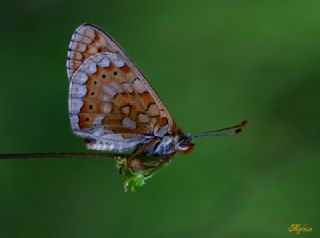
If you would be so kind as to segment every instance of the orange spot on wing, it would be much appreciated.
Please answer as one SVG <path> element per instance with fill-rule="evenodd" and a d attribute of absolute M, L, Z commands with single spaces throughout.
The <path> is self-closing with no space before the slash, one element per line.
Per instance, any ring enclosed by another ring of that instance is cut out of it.
<path fill-rule="evenodd" d="M 149 133 L 149 132 L 148 128 L 139 126 L 137 128 L 133 129 L 122 127 L 118 127 L 108 126 L 108 130 L 109 129 L 115 132 L 115 133 L 124 134 L 145 134 Z"/>
<path fill-rule="evenodd" d="M 95 32 L 95 36 L 94 41 L 99 41 L 101 37 L 99 33 Z"/>
<path fill-rule="evenodd" d="M 129 105 L 134 100 L 131 94 L 123 93 L 118 93 L 114 98 L 114 102 L 112 103 L 114 103 L 116 107 L 120 108 L 124 106 Z"/>
<path fill-rule="evenodd" d="M 95 115 L 93 114 L 84 113 L 80 113 L 79 118 L 79 127 L 82 129 L 89 128 L 93 127 L 95 119 Z"/>
<path fill-rule="evenodd" d="M 133 120 L 137 120 L 139 112 L 140 113 L 144 111 L 142 110 L 141 109 L 141 108 L 135 105 L 133 105 L 131 106 L 130 115 L 129 113 L 130 118 L 135 119 Z"/>
<path fill-rule="evenodd" d="M 113 72 L 116 68 L 116 66 L 112 63 L 110 63 L 110 66 L 106 69 L 110 72 Z"/>
<path fill-rule="evenodd" d="M 122 121 L 124 117 L 124 115 L 120 114 L 109 114 L 103 119 L 102 124 L 108 126 L 123 127 L 121 121 L 122 123 Z"/>
<path fill-rule="evenodd" d="M 87 87 L 87 92 L 85 98 L 84 96 L 84 100 L 86 99 L 99 101 L 99 97 L 101 96 L 102 92 L 101 88 L 91 87 Z"/>
<path fill-rule="evenodd" d="M 86 51 L 84 53 L 83 51 L 82 57 L 83 55 L 82 62 L 86 61 L 84 60 L 91 56 L 91 54 Z"/>
<path fill-rule="evenodd" d="M 127 73 L 131 70 L 129 66 L 126 64 L 124 66 L 119 69 L 122 71 L 122 72 Z"/>
<path fill-rule="evenodd" d="M 97 47 L 92 45 L 88 45 L 86 51 L 86 53 L 90 55 L 94 55 L 94 54 L 98 53 L 98 48 Z"/>
<path fill-rule="evenodd" d="M 125 106 L 130 106 L 130 110 L 129 117 L 134 120 L 137 119 L 139 113 L 144 112 L 144 110 L 141 106 L 139 102 L 137 97 L 135 97 L 135 94 L 133 95 L 129 93 L 120 93 L 116 95 L 114 99 L 114 104 L 117 108 L 121 108 Z"/>
<path fill-rule="evenodd" d="M 83 100 L 83 104 L 84 103 L 81 110 L 81 113 L 98 113 L 99 115 L 100 111 L 100 103 L 98 101 L 90 100 Z"/>
<path fill-rule="evenodd" d="M 88 78 L 87 82 L 86 83 L 87 87 L 93 87 L 91 86 L 97 87 L 100 81 L 95 75 L 90 75 Z"/>
<path fill-rule="evenodd" d="M 159 118 L 157 123 L 159 126 L 160 127 L 164 126 L 164 125 L 168 124 L 168 119 L 165 117 L 161 117 L 163 118 Z"/>
<path fill-rule="evenodd" d="M 151 95 L 149 94 L 151 93 L 145 92 L 141 94 L 139 94 L 139 96 L 142 102 L 142 104 L 144 108 L 144 110 L 147 110 L 150 104 L 151 104 L 155 103 Z"/>

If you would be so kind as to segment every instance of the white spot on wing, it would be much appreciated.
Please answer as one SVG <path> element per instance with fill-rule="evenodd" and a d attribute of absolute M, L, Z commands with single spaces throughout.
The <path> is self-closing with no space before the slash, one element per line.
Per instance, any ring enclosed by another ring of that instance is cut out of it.
<path fill-rule="evenodd" d="M 128 115 L 130 112 L 130 106 L 126 106 L 121 109 L 121 110 L 124 114 Z"/>
<path fill-rule="evenodd" d="M 70 117 L 72 129 L 75 130 L 80 130 L 79 123 L 79 117 L 76 115 L 71 115 Z"/>
<path fill-rule="evenodd" d="M 118 57 L 118 55 L 111 53 L 109 53 L 108 56 L 111 61 L 115 66 L 119 68 L 124 66 L 125 64 L 125 63 L 122 59 Z"/>
<path fill-rule="evenodd" d="M 126 91 L 124 92 L 131 93 L 133 92 L 133 90 L 130 84 L 126 82 L 127 83 L 123 83 L 121 84 L 122 88 Z"/>
<path fill-rule="evenodd" d="M 139 121 L 143 123 L 146 123 L 150 121 L 148 116 L 147 115 L 143 113 L 139 113 L 138 118 Z"/>
<path fill-rule="evenodd" d="M 75 98 L 71 98 L 70 101 L 69 107 L 70 113 L 75 114 L 81 113 L 80 112 L 80 111 L 83 105 L 83 101 L 80 99 Z"/>
<path fill-rule="evenodd" d="M 140 80 L 141 79 L 135 79 L 133 83 L 134 88 L 136 92 L 141 93 L 145 92 L 145 88 Z"/>
<path fill-rule="evenodd" d="M 78 123 L 79 121 L 79 117 L 77 115 L 74 115 L 70 116 L 71 121 L 74 123 Z"/>
<path fill-rule="evenodd" d="M 72 42 L 72 40 L 69 45 L 69 47 L 70 49 L 75 51 L 84 52 L 86 49 L 87 48 L 85 44 L 80 43 L 76 42 Z"/>
<path fill-rule="evenodd" d="M 81 35 L 75 33 L 73 36 L 73 39 L 71 40 L 78 42 L 86 44 L 90 44 L 92 41 L 93 40 L 87 37 L 85 37 Z"/>
<path fill-rule="evenodd" d="M 96 63 L 90 59 L 88 60 L 87 60 L 82 64 L 80 69 L 82 70 L 80 71 L 86 72 L 88 74 L 92 74 L 96 72 L 97 70 Z"/>
<path fill-rule="evenodd" d="M 72 84 L 70 90 L 71 97 L 74 97 L 78 98 L 83 97 L 86 95 L 87 91 L 87 90 L 86 86 L 78 84 Z"/>
<path fill-rule="evenodd" d="M 167 114 L 166 114 L 164 110 L 160 110 L 160 117 L 166 117 Z"/>
<path fill-rule="evenodd" d="M 81 60 L 82 58 L 82 54 L 80 52 L 74 51 L 69 51 L 68 53 L 68 57 L 72 60 Z"/>
<path fill-rule="evenodd" d="M 105 68 L 110 66 L 110 61 L 106 55 L 100 55 L 99 58 L 96 59 L 97 64 L 101 67 L 104 67 Z"/>
<path fill-rule="evenodd" d="M 104 86 L 103 89 L 104 94 L 106 94 L 109 98 L 113 98 L 117 93 L 117 90 L 113 88 L 108 86 Z"/>
<path fill-rule="evenodd" d="M 116 67 L 120 68 L 124 66 L 125 64 L 125 62 L 120 59 L 117 60 L 112 62 L 114 63 Z"/>
<path fill-rule="evenodd" d="M 112 108 L 112 107 L 111 103 L 103 103 L 101 109 L 104 114 L 107 114 L 111 112 Z"/>
<path fill-rule="evenodd" d="M 102 124 L 102 120 L 104 119 L 105 115 L 101 114 L 97 114 L 99 115 L 96 115 L 94 123 L 95 125 L 99 125 Z"/>
<path fill-rule="evenodd" d="M 123 126 L 127 128 L 134 129 L 135 129 L 137 125 L 135 121 L 134 121 L 128 117 L 125 117 L 122 121 Z"/>
<path fill-rule="evenodd" d="M 157 106 L 155 105 L 157 104 L 151 104 L 149 107 L 149 108 L 147 112 L 148 114 L 152 116 L 156 116 L 159 115 L 159 111 Z"/>
<path fill-rule="evenodd" d="M 114 81 L 110 83 L 110 87 L 112 87 L 114 91 L 116 91 L 118 93 L 123 93 L 124 91 L 122 87 L 121 87 L 117 81 Z"/>
<path fill-rule="evenodd" d="M 74 76 L 73 81 L 74 83 L 83 84 L 88 80 L 88 75 L 85 73 L 78 71 Z"/>
<path fill-rule="evenodd" d="M 101 101 L 104 102 L 111 102 L 112 100 L 112 98 L 108 95 L 104 95 L 101 97 Z"/>
<path fill-rule="evenodd" d="M 79 26 L 81 27 L 77 28 L 76 32 L 80 33 L 80 34 L 92 39 L 92 41 L 95 37 L 95 34 L 93 29 L 87 26 Z"/>

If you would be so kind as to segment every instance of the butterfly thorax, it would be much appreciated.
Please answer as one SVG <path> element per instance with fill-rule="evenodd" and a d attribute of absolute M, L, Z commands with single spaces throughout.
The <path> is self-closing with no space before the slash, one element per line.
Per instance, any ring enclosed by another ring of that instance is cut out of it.
<path fill-rule="evenodd" d="M 164 156 L 173 155 L 177 153 L 187 153 L 191 151 L 193 149 L 194 145 L 190 136 L 189 136 L 182 134 L 180 130 L 178 130 L 178 132 L 174 135 L 172 135 L 168 134 L 161 137 L 156 137 L 153 139 L 159 141 L 151 146 L 146 148 L 146 150 L 142 153 L 148 156 Z"/>

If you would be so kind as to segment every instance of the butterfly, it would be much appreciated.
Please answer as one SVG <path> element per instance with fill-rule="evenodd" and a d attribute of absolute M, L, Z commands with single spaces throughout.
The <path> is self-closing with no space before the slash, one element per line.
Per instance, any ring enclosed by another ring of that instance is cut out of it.
<path fill-rule="evenodd" d="M 69 45 L 67 61 L 67 72 L 69 80 L 69 96 L 68 100 L 69 114 L 72 129 L 75 134 L 85 139 L 86 145 L 88 149 L 121 153 L 133 151 L 127 158 L 128 166 L 135 169 L 144 169 L 149 166 L 141 160 L 137 159 L 139 155 L 160 157 L 161 164 L 167 162 L 177 153 L 189 153 L 194 147 L 193 139 L 208 136 L 229 136 L 238 134 L 247 123 L 246 121 L 228 128 L 191 135 L 184 134 L 182 130 L 177 127 L 173 118 L 147 79 L 116 41 L 100 28 L 90 24 L 82 24 L 74 32 Z"/>

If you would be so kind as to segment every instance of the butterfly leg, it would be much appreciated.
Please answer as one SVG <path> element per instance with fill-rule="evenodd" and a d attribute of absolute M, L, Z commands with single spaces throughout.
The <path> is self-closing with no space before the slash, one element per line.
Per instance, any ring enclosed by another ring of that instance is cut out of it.
<path fill-rule="evenodd" d="M 127 159 L 127 165 L 132 168 L 140 169 L 144 169 L 145 168 L 144 163 L 134 158 L 136 157 L 142 153 L 143 153 L 143 151 L 149 147 L 154 145 L 158 143 L 160 141 L 157 139 L 155 139 L 151 141 L 150 142 L 143 145 L 137 148 Z"/>
<path fill-rule="evenodd" d="M 155 162 L 143 162 L 144 169 L 147 169 L 156 168 L 162 165 L 162 164 L 166 164 L 167 163 L 171 160 L 173 156 L 171 155 L 167 155 L 169 156 L 162 156 L 158 158 L 158 162 L 154 163 Z"/>

